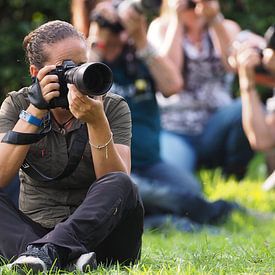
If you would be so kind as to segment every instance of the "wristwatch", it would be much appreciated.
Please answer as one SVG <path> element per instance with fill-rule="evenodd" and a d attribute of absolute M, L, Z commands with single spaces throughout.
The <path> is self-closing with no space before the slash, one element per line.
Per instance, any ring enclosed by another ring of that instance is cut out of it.
<path fill-rule="evenodd" d="M 38 127 L 42 126 L 43 122 L 43 119 L 40 119 L 36 117 L 24 110 L 23 109 L 20 113 L 19 118 L 29 123 Z"/>
<path fill-rule="evenodd" d="M 151 62 L 152 58 L 153 58 L 159 55 L 158 51 L 148 42 L 145 48 L 141 49 L 136 51 L 136 56 L 141 59 L 147 64 Z"/>

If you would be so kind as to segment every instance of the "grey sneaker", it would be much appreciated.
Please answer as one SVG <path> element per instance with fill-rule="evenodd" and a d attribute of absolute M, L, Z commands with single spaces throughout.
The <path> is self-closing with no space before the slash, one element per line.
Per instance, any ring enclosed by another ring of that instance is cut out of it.
<path fill-rule="evenodd" d="M 24 256 L 21 256 L 16 260 L 10 264 L 6 265 L 6 268 L 12 270 L 13 270 L 20 274 L 27 274 L 29 270 L 32 270 L 34 272 L 31 274 L 36 274 L 40 272 L 47 272 L 47 267 L 44 261 L 43 262 L 40 258 L 32 256 L 28 256 L 22 255 Z"/>
<path fill-rule="evenodd" d="M 32 274 L 36 274 L 40 272 L 46 272 L 51 269 L 56 270 L 60 268 L 60 263 L 58 255 L 55 246 L 47 243 L 42 246 L 38 246 L 30 245 L 27 248 L 26 252 L 22 253 L 15 261 L 5 266 L 7 267 L 5 268 L 13 270 L 21 274 L 27 274 L 32 269 Z"/>

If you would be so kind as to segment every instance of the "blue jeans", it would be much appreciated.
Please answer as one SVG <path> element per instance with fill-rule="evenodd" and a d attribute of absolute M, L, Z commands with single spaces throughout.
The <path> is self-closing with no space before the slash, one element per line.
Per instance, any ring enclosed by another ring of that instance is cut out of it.
<path fill-rule="evenodd" d="M 203 198 L 198 180 L 193 180 L 194 176 L 189 178 L 187 174 L 183 174 L 171 165 L 160 160 L 159 162 L 152 165 L 140 168 L 132 168 L 132 172 L 131 176 L 133 180 L 138 186 L 145 210 L 145 225 L 150 228 L 161 227 L 165 225 L 170 214 L 171 216 L 171 221 L 177 228 L 181 227 L 185 231 L 190 231 L 190 229 L 198 228 L 195 224 L 211 224 L 219 221 L 232 211 L 234 205 L 228 202 L 221 200 L 213 202 L 209 202 Z M 189 218 L 187 220 L 182 218 Z"/>
<path fill-rule="evenodd" d="M 200 135 L 193 136 L 173 133 L 174 132 L 163 131 L 161 135 L 161 154 L 163 159 L 178 169 L 188 177 L 192 177 L 195 178 L 194 171 L 201 165 L 209 168 L 222 167 L 225 174 L 234 174 L 238 177 L 242 177 L 249 161 L 253 157 L 253 152 L 245 135 L 242 126 L 242 111 L 241 102 L 238 98 L 230 105 L 222 108 L 216 111 L 209 120 L 203 131 Z"/>
<path fill-rule="evenodd" d="M 172 189 L 176 192 L 186 192 L 198 195 L 202 194 L 201 193 L 201 186 L 199 182 L 188 175 L 182 172 L 172 165 L 161 160 L 154 164 L 141 167 L 132 167 L 132 175 L 131 173 L 132 178 L 138 182 L 142 182 L 146 181 L 146 184 L 143 185 L 144 188 L 148 188 L 148 186 L 152 187 L 166 194 L 163 198 L 169 199 L 168 193 L 170 192 L 170 189 Z M 146 199 L 145 196 L 147 193 L 151 199 L 152 194 L 146 192 L 146 194 L 143 194 L 143 200 Z M 170 201 L 173 203 L 173 200 Z"/>

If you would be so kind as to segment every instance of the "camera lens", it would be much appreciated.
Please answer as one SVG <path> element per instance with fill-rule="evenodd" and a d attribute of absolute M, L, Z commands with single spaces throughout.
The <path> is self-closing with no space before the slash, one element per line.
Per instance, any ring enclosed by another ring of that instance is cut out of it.
<path fill-rule="evenodd" d="M 79 91 L 85 94 L 93 96 L 98 95 L 102 95 L 106 93 L 111 87 L 113 82 L 112 71 L 108 66 L 103 63 L 99 62 L 95 62 L 93 63 L 87 63 L 69 70 L 65 74 L 66 81 L 69 83 L 75 84 Z"/>

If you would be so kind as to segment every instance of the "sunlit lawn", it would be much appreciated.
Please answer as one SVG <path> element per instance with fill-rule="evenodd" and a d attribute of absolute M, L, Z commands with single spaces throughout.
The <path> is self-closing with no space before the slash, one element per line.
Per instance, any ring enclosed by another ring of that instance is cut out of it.
<path fill-rule="evenodd" d="M 248 215 L 237 213 L 233 214 L 226 224 L 219 227 L 220 231 L 216 232 L 205 230 L 199 233 L 183 233 L 174 231 L 148 232 L 144 235 L 144 243 L 143 254 L 141 263 L 130 271 L 131 274 L 275 274 L 275 190 L 267 192 L 262 190 L 262 183 L 266 175 L 265 166 L 262 162 L 262 157 L 258 156 L 251 164 L 247 176 L 243 181 L 239 182 L 232 178 L 226 181 L 222 178 L 220 170 L 210 171 L 201 171 L 200 176 L 204 184 L 204 191 L 209 199 L 213 199 L 224 198 L 237 201 L 250 209 L 253 215 Z"/>
<path fill-rule="evenodd" d="M 212 230 L 206 229 L 198 233 L 186 233 L 170 229 L 159 231 L 144 232 L 143 240 L 142 260 L 135 266 L 128 268 L 122 267 L 118 265 L 107 268 L 105 267 L 100 267 L 92 274 L 209 274 L 275 274 L 275 217 L 275 190 L 267 192 L 262 190 L 261 186 L 265 176 L 265 168 L 260 155 L 251 164 L 250 169 L 246 178 L 239 182 L 232 178 L 225 181 L 222 177 L 219 169 L 212 171 L 201 171 L 199 175 L 204 183 L 204 189 L 206 196 L 210 199 L 224 198 L 237 201 L 253 211 L 253 215 L 234 213 L 226 223 L 218 227 L 218 230 Z"/>

